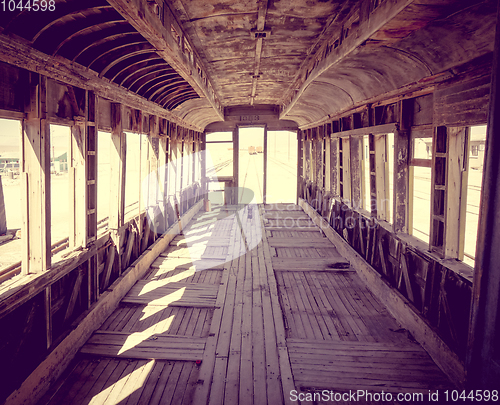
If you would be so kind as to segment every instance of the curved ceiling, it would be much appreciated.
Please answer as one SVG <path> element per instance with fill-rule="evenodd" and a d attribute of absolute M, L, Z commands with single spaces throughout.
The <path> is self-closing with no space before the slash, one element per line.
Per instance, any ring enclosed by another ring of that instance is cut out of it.
<path fill-rule="evenodd" d="M 190 84 L 185 80 L 158 54 L 156 49 L 139 33 L 109 4 L 104 0 L 59 0 L 54 3 L 54 11 L 37 11 L 26 10 L 0 13 L 0 25 L 3 29 L 3 34 L 19 37 L 28 42 L 34 48 L 51 56 L 61 56 L 96 72 L 99 76 L 107 79 L 170 111 L 186 101 L 200 97 Z"/>
<path fill-rule="evenodd" d="M 294 119 L 302 127 L 309 126 L 345 111 L 371 99 L 416 83 L 483 55 L 492 51 L 497 2 L 490 0 L 422 0 L 332 1 L 310 0 L 248 0 L 242 3 L 231 0 L 172 0 L 171 4 L 184 30 L 188 34 L 204 62 L 224 106 L 279 105 L 282 110 L 281 119 Z"/>
<path fill-rule="evenodd" d="M 266 106 L 281 113 L 280 120 L 295 120 L 301 128 L 316 125 L 362 104 L 439 76 L 450 77 L 460 66 L 492 53 L 496 15 L 496 0 L 244 0 L 55 0 L 55 10 L 48 12 L 13 11 L 0 13 L 0 34 L 17 38 L 48 55 L 69 60 L 169 111 L 186 122 L 201 128 L 222 118 L 222 108 Z"/>
<path fill-rule="evenodd" d="M 410 85 L 416 85 L 435 75 L 449 71 L 450 77 L 454 75 L 453 69 L 492 52 L 493 48 L 496 19 L 496 4 L 492 1 L 484 1 L 474 6 L 464 7 L 459 11 L 451 9 L 444 14 L 436 15 L 423 27 L 404 35 L 398 40 L 380 35 L 376 39 L 366 41 L 355 48 L 348 54 L 332 63 L 319 74 L 303 86 L 300 97 L 282 118 L 295 119 L 299 126 L 307 127 L 329 116 L 334 116 L 364 102 Z M 324 115 L 319 119 L 317 118 L 323 111 Z"/>

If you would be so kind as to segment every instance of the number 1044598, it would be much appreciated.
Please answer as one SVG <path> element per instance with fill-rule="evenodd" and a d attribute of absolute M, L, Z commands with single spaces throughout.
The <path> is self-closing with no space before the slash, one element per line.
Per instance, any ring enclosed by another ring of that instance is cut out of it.
<path fill-rule="evenodd" d="M 4 12 L 8 11 L 12 12 L 19 11 L 17 12 L 26 11 L 32 11 L 36 12 L 41 11 L 55 11 L 55 0 L 0 0 L 0 9 Z"/>

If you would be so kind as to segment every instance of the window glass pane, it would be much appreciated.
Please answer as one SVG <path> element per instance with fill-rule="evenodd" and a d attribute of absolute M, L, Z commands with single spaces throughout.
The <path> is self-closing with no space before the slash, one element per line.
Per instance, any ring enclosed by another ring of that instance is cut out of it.
<path fill-rule="evenodd" d="M 21 187 L 20 164 L 21 151 L 20 147 L 21 131 L 21 122 L 16 120 L 0 119 L 0 190 L 0 235 L 11 239 L 5 242 L 0 245 L 0 270 L 20 261 L 22 248 L 21 244 L 22 210 L 24 206 L 21 200 Z"/>
<path fill-rule="evenodd" d="M 297 136 L 295 132 L 285 131 L 267 131 L 268 139 L 267 143 L 268 151 L 267 155 L 268 159 L 267 169 L 266 200 L 267 204 L 280 203 L 296 203 L 297 179 Z M 256 148 L 256 152 L 260 155 L 260 149 Z"/>
<path fill-rule="evenodd" d="M 264 178 L 263 163 L 264 127 L 245 127 L 239 129 L 239 190 L 238 203 L 252 203 L 259 204 L 263 202 L 263 182 Z"/>
<path fill-rule="evenodd" d="M 474 266 L 474 261 L 476 245 L 481 189 L 482 189 L 482 181 L 486 134 L 486 126 L 476 126 L 470 128 L 470 135 L 469 139 L 470 145 L 470 150 L 468 162 L 468 174 L 467 197 L 466 219 L 464 247 L 464 257 L 463 261 L 469 265 Z"/>
<path fill-rule="evenodd" d="M 111 134 L 106 132 L 98 132 L 98 143 L 97 147 L 98 167 L 97 186 L 98 184 L 97 201 L 97 212 L 98 228 L 102 231 L 107 230 L 107 221 L 109 214 L 109 207 L 110 203 L 109 199 L 110 181 L 110 156 Z"/>
<path fill-rule="evenodd" d="M 233 143 L 228 143 L 212 144 L 206 143 L 207 155 L 207 166 L 206 168 L 208 177 L 212 177 L 233 176 Z"/>
<path fill-rule="evenodd" d="M 125 216 L 129 215 L 133 212 L 138 213 L 140 178 L 140 166 L 141 150 L 140 135 L 134 133 L 126 132 L 126 160 L 125 183 Z"/>
<path fill-rule="evenodd" d="M 191 162 L 190 164 L 191 156 L 189 150 L 189 145 L 186 141 L 183 144 L 183 175 L 182 179 L 183 185 L 183 189 L 184 189 L 190 185 L 190 172 Z"/>
<path fill-rule="evenodd" d="M 71 131 L 70 127 L 55 125 L 50 125 L 50 149 L 51 171 L 50 180 L 51 178 L 51 244 L 54 245 L 69 236 L 71 216 L 69 200 L 70 195 L 69 170 L 69 160 L 68 162 L 71 135 Z"/>
<path fill-rule="evenodd" d="M 150 171 L 150 163 L 149 159 L 150 151 L 150 142 L 148 138 L 147 134 L 140 134 L 141 142 L 141 158 L 140 162 L 141 172 L 139 182 L 140 191 L 141 199 L 141 211 L 145 210 L 145 204 L 149 201 L 147 200 L 155 194 L 151 189 L 151 195 L 146 195 L 146 193 L 149 193 L 149 186 L 154 187 L 155 184 L 153 180 L 149 185 L 148 178 Z M 154 200 L 150 202 L 154 205 Z"/>
<path fill-rule="evenodd" d="M 430 224 L 430 206 L 431 184 L 431 168 L 416 166 L 412 166 L 413 176 L 413 210 L 412 215 L 413 221 L 412 234 L 416 237 L 428 243 L 429 242 Z"/>
<path fill-rule="evenodd" d="M 214 142 L 221 141 L 232 142 L 232 132 L 215 132 L 211 133 L 207 133 L 206 136 L 206 142 Z"/>
<path fill-rule="evenodd" d="M 413 138 L 413 158 L 418 159 L 432 159 L 432 138 Z"/>

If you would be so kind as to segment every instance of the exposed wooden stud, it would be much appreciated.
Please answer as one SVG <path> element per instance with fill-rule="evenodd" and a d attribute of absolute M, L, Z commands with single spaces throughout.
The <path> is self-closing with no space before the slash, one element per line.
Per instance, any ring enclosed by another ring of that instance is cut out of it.
<path fill-rule="evenodd" d="M 351 171 L 351 162 L 350 143 L 350 139 L 342 137 L 342 169 L 343 173 L 342 180 L 342 196 L 343 200 L 346 204 L 350 205 L 352 204 Z"/>
<path fill-rule="evenodd" d="M 83 245 L 86 246 L 97 238 L 97 205 L 98 175 L 98 121 L 98 100 L 96 95 L 91 90 L 86 93 L 85 148 L 86 153 L 85 162 L 85 178 L 87 186 L 86 191 L 86 199 L 85 204 L 87 212 L 93 210 L 93 213 L 87 214 L 86 223 L 86 236 Z"/>
<path fill-rule="evenodd" d="M 268 166 L 268 139 L 267 126 L 264 126 L 264 138 L 263 159 L 263 204 L 266 204 L 267 184 Z"/>
<path fill-rule="evenodd" d="M 378 219 L 389 221 L 389 183 L 388 179 L 389 173 L 387 165 L 388 165 L 387 146 L 387 140 L 385 135 L 374 135 L 375 159 L 375 163 L 376 193 L 377 199 L 376 210 Z"/>
<path fill-rule="evenodd" d="M 73 286 L 73 289 L 69 299 L 67 307 L 64 318 L 64 322 L 65 322 L 72 316 L 77 299 L 79 294 L 80 294 L 80 290 L 84 275 L 84 272 L 81 270 L 75 270 L 76 276 Z"/>
<path fill-rule="evenodd" d="M 50 246 L 50 229 L 51 219 L 50 196 L 50 130 L 46 120 L 47 86 L 47 79 L 37 74 L 30 74 L 28 105 L 26 107 L 27 117 L 23 122 L 22 153 L 21 167 L 23 182 L 23 188 L 22 195 L 27 196 L 22 200 L 24 204 L 23 215 L 23 245 L 22 268 L 23 274 L 38 273 L 47 270 L 50 266 L 51 257 Z"/>
<path fill-rule="evenodd" d="M 448 161 L 447 176 L 446 229 L 445 256 L 457 259 L 463 259 L 465 224 L 467 200 L 467 162 L 469 149 L 467 140 L 468 136 L 467 130 L 464 126 L 457 128 L 449 128 L 448 139 L 449 157 Z"/>
<path fill-rule="evenodd" d="M 71 137 L 69 157 L 68 162 L 70 173 L 70 191 L 72 204 L 69 217 L 74 219 L 70 223 L 70 236 L 69 240 L 71 248 L 82 246 L 86 246 L 87 234 L 87 216 L 92 216 L 88 214 L 88 176 L 90 168 L 87 168 L 88 162 L 88 156 L 85 152 L 88 150 L 86 133 L 87 129 L 85 117 L 75 117 L 74 125 L 71 128 Z"/>
<path fill-rule="evenodd" d="M 108 254 L 107 254 L 105 266 L 103 274 L 103 282 L 102 284 L 103 288 L 107 288 L 109 286 L 109 282 L 110 280 L 113 267 L 115 261 L 116 249 L 113 245 L 108 250 Z"/>
<path fill-rule="evenodd" d="M 233 153 L 233 192 L 233 196 L 235 204 L 239 204 L 239 194 L 240 196 L 239 189 L 239 127 L 237 127 L 232 131 Z M 206 197 L 208 200 L 208 188 L 205 188 Z M 206 147 L 206 142 L 205 145 Z"/>
<path fill-rule="evenodd" d="M 45 319 L 46 345 L 47 349 L 51 347 L 53 339 L 52 320 L 52 290 L 51 285 L 44 290 L 44 301 Z"/>
<path fill-rule="evenodd" d="M 411 189 L 409 181 L 410 176 L 409 169 L 409 141 L 410 143 L 409 131 L 411 123 L 413 108 L 412 101 L 404 100 L 400 104 L 400 129 L 394 132 L 394 176 L 393 185 L 394 189 L 393 210 L 393 226 L 394 232 L 403 232 L 408 233 L 411 228 L 409 219 L 411 214 L 410 205 L 409 190 Z"/>
<path fill-rule="evenodd" d="M 123 108 L 121 104 L 111 103 L 111 127 L 112 125 L 110 155 L 110 204 L 108 225 L 118 253 L 118 266 L 120 273 L 122 268 L 121 259 L 123 239 L 123 234 L 120 230 L 124 223 L 125 201 L 125 183 L 126 161 L 126 137 L 123 131 Z"/>
<path fill-rule="evenodd" d="M 406 290 L 408 297 L 408 299 L 412 302 L 414 302 L 414 297 L 411 280 L 410 279 L 410 275 L 408 267 L 407 255 L 405 249 L 402 249 L 401 252 L 400 256 L 401 266 L 402 275 L 405 281 Z"/>

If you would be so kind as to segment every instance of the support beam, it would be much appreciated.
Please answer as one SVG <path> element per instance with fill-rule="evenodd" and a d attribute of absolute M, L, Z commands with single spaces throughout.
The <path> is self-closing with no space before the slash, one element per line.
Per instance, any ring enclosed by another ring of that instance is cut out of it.
<path fill-rule="evenodd" d="M 467 201 L 467 159 L 469 155 L 468 138 L 467 128 L 463 127 L 448 128 L 448 150 L 449 156 L 447 169 L 446 214 L 445 247 L 445 256 L 449 258 L 463 260 L 463 255 L 464 245 L 463 241 L 465 229 Z"/>
<path fill-rule="evenodd" d="M 239 126 L 232 130 L 233 150 L 233 188 L 234 186 L 233 195 L 236 204 L 239 204 L 239 200 L 240 196 L 239 191 Z"/>
<path fill-rule="evenodd" d="M 45 271 L 50 267 L 51 254 L 50 249 L 51 244 L 50 237 L 51 212 L 50 205 L 50 129 L 47 120 L 46 106 L 47 98 L 47 80 L 44 76 L 36 74 L 30 74 L 28 103 L 26 107 L 27 117 L 22 124 L 22 157 L 21 164 L 22 192 L 25 198 L 20 199 L 24 205 L 23 214 L 22 243 L 23 241 L 22 268 L 23 274 L 38 273 Z"/>
<path fill-rule="evenodd" d="M 73 202 L 70 208 L 70 217 L 74 219 L 70 223 L 69 246 L 71 248 L 86 246 L 87 232 L 87 215 L 88 211 L 87 178 L 86 141 L 86 121 L 84 117 L 75 117 L 75 123 L 71 128 L 71 136 L 70 159 L 68 159 L 70 175 L 70 191 L 71 195 L 70 202 Z"/>
<path fill-rule="evenodd" d="M 393 210 L 393 228 L 395 233 L 400 232 L 409 233 L 411 226 L 411 214 L 410 209 L 411 205 L 410 196 L 410 168 L 409 164 L 410 160 L 410 129 L 412 124 L 413 106 L 413 100 L 403 100 L 400 103 L 399 129 L 394 130 L 394 174 L 393 185 L 394 189 Z"/>
<path fill-rule="evenodd" d="M 123 125 L 122 121 L 123 115 L 123 108 L 121 104 L 115 103 L 111 103 L 111 128 L 110 167 L 110 201 L 108 226 L 111 232 L 111 236 L 117 249 L 118 257 L 118 266 L 121 270 L 122 239 L 123 235 L 120 230 L 124 224 L 125 198 L 126 145 L 126 137 L 123 131 Z"/>
<path fill-rule="evenodd" d="M 267 184 L 267 180 L 268 160 L 268 141 L 267 126 L 264 126 L 264 135 L 263 166 L 263 203 L 266 204 Z"/>

